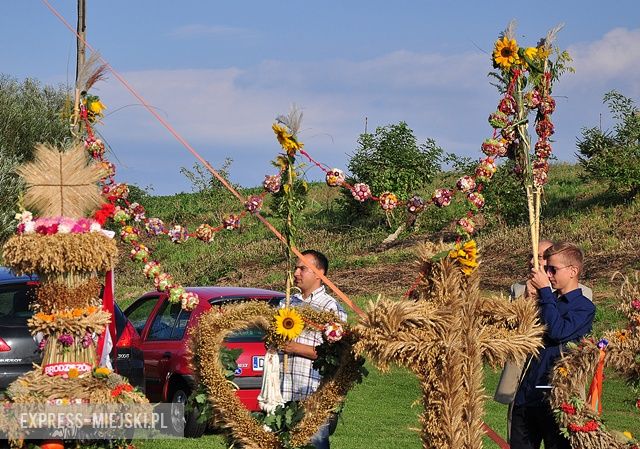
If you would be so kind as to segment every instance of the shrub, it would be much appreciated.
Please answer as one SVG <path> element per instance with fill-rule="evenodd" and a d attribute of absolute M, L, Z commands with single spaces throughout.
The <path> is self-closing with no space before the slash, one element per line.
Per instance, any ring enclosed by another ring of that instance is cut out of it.
<path fill-rule="evenodd" d="M 428 139 L 422 143 L 418 142 L 413 132 L 404 121 L 400 123 L 377 128 L 374 134 L 368 133 L 361 134 L 358 140 L 359 146 L 351 156 L 348 167 L 352 175 L 347 181 L 352 184 L 359 182 L 366 183 L 371 188 L 373 195 L 378 196 L 386 191 L 394 192 L 400 200 L 405 200 L 418 190 L 433 180 L 434 176 L 440 172 L 440 159 L 442 155 L 442 150 L 433 139 Z M 345 191 L 345 204 L 350 213 L 347 218 L 362 218 L 377 215 L 379 219 L 381 214 L 374 214 L 381 209 L 370 201 L 364 204 L 353 200 L 349 191 Z"/>
<path fill-rule="evenodd" d="M 587 175 L 591 179 L 597 179 L 607 181 L 611 190 L 634 195 L 640 191 L 640 111 L 635 105 L 633 100 L 615 91 L 611 91 L 604 95 L 604 101 L 608 106 L 611 113 L 617 122 L 611 131 L 604 131 L 596 127 L 582 129 L 582 136 L 578 141 L 577 145 L 579 153 L 577 156 Z"/>

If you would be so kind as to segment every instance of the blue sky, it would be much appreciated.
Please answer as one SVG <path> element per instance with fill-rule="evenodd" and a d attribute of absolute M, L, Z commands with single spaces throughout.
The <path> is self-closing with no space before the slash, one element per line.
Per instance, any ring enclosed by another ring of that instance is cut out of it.
<path fill-rule="evenodd" d="M 279 149 L 270 127 L 274 118 L 296 104 L 305 111 L 300 138 L 314 158 L 344 170 L 367 118 L 369 129 L 405 120 L 419 139 L 434 138 L 446 151 L 479 159 L 481 142 L 492 132 L 485 118 L 495 109 L 499 95 L 486 76 L 491 69 L 490 54 L 497 35 L 512 18 L 518 21 L 517 35 L 519 44 L 531 46 L 555 24 L 566 23 L 556 43 L 571 52 L 577 73 L 566 75 L 553 90 L 557 98 L 555 153 L 560 160 L 575 160 L 575 143 L 582 127 L 611 123 L 601 96 L 612 88 L 637 100 L 640 94 L 640 11 L 637 0 L 502 2 L 365 1 L 277 2 L 251 1 L 225 2 L 204 1 L 88 0 L 88 41 L 216 168 L 228 157 L 234 159 L 230 171 L 233 182 L 252 187 L 274 171 L 269 162 Z M 100 130 L 115 152 L 110 158 L 118 165 L 117 180 L 152 187 L 157 195 L 191 190 L 179 167 L 191 167 L 196 160 L 140 106 L 112 75 L 95 89 L 109 108 Z M 0 18 L 0 72 L 19 78 L 32 77 L 49 84 L 72 83 L 75 71 L 75 37 L 37 0 L 5 0 Z M 50 0 L 75 27 L 75 0 Z M 312 181 L 324 176 L 318 169 L 309 168 L 308 176 Z"/>

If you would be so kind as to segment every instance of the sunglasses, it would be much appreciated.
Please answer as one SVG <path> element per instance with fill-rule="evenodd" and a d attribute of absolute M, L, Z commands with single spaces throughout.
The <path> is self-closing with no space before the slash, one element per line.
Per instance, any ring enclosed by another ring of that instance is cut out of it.
<path fill-rule="evenodd" d="M 556 275 L 557 271 L 562 270 L 562 269 L 572 267 L 572 265 L 570 265 L 562 267 L 556 267 L 552 265 L 545 265 L 544 267 L 544 271 L 552 275 Z"/>

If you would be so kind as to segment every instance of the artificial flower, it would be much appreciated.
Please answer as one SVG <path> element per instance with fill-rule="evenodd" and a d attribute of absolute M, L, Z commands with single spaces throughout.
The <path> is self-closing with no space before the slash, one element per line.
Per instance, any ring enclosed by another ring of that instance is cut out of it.
<path fill-rule="evenodd" d="M 425 207 L 425 201 L 420 196 L 416 195 L 415 195 L 407 201 L 407 210 L 411 213 L 416 214 L 423 211 Z"/>
<path fill-rule="evenodd" d="M 209 243 L 214 240 L 215 233 L 215 229 L 209 224 L 204 223 L 199 225 L 195 232 L 196 238 L 204 242 Z"/>
<path fill-rule="evenodd" d="M 449 252 L 449 257 L 456 260 L 461 265 L 461 269 L 465 275 L 469 275 L 478 267 L 477 254 L 477 245 L 475 240 L 470 240 L 462 244 L 460 243 L 456 243 L 455 249 Z"/>
<path fill-rule="evenodd" d="M 379 203 L 383 210 L 387 211 L 392 210 L 398 205 L 398 198 L 394 193 L 390 192 L 385 192 L 380 195 L 379 199 Z"/>
<path fill-rule="evenodd" d="M 275 315 L 276 333 L 284 337 L 289 340 L 292 340 L 299 336 L 304 327 L 304 323 L 300 314 L 293 309 L 287 308 L 283 308 L 278 310 L 277 314 Z"/>
<path fill-rule="evenodd" d="M 370 188 L 367 184 L 363 183 L 356 183 L 353 187 L 351 191 L 353 198 L 360 202 L 363 202 L 372 197 L 372 194 Z"/>
<path fill-rule="evenodd" d="M 569 372 L 567 368 L 565 367 L 558 367 L 557 370 L 558 374 L 559 374 L 563 377 L 567 377 Z"/>
<path fill-rule="evenodd" d="M 326 184 L 331 187 L 338 187 L 342 185 L 345 181 L 345 175 L 343 171 L 337 168 L 334 168 L 326 172 Z"/>
<path fill-rule="evenodd" d="M 452 191 L 447 189 L 442 188 L 440 189 L 436 189 L 432 197 L 432 201 L 436 206 L 441 207 L 445 207 L 450 205 L 452 199 L 453 193 Z"/>

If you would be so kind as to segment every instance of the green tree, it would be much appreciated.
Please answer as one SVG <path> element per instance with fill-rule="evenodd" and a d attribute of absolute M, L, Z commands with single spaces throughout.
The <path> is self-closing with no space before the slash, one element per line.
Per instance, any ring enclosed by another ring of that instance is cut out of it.
<path fill-rule="evenodd" d="M 633 100 L 613 90 L 604 95 L 604 100 L 616 122 L 612 130 L 603 131 L 596 127 L 582 129 L 582 136 L 577 143 L 579 160 L 590 178 L 603 180 L 608 182 L 611 190 L 634 195 L 640 191 L 640 111 L 635 105 Z"/>
<path fill-rule="evenodd" d="M 18 164 L 31 159 L 35 144 L 41 142 L 57 144 L 64 142 L 71 137 L 69 123 L 64 117 L 63 111 L 70 108 L 68 90 L 63 87 L 42 86 L 37 80 L 27 79 L 21 82 L 6 75 L 0 75 L 0 196 L 3 200 L 0 204 L 0 241 L 6 239 L 13 230 L 13 217 L 17 209 L 18 196 L 24 187 L 14 172 Z"/>
<path fill-rule="evenodd" d="M 432 181 L 435 175 L 440 172 L 440 162 L 443 152 L 433 139 L 429 138 L 419 144 L 413 132 L 404 121 L 397 124 L 378 127 L 374 133 L 362 133 L 357 141 L 359 146 L 351 156 L 348 167 L 352 175 L 348 180 L 349 183 L 366 183 L 377 197 L 385 191 L 393 192 L 400 200 L 405 200 Z M 346 219 L 351 221 L 380 216 L 380 208 L 370 202 L 360 203 L 352 198 L 350 192 L 345 192 Z"/>
<path fill-rule="evenodd" d="M 368 133 L 361 134 L 358 140 L 359 147 L 351 157 L 348 167 L 356 182 L 363 182 L 369 185 L 375 195 L 388 191 L 395 193 L 399 199 L 406 200 L 412 193 L 428 184 L 440 170 L 440 160 L 443 152 L 433 139 L 427 139 L 423 144 L 418 142 L 413 132 L 404 121 L 396 124 L 377 128 L 374 134 Z"/>
<path fill-rule="evenodd" d="M 38 80 L 26 79 L 21 82 L 6 75 L 0 75 L 0 147 L 4 148 L 8 153 L 16 156 L 21 160 L 30 160 L 35 144 L 41 142 L 60 144 L 68 140 L 71 136 L 69 122 L 65 117 L 63 111 L 71 109 L 69 90 L 63 86 L 58 87 L 43 85 Z"/>

